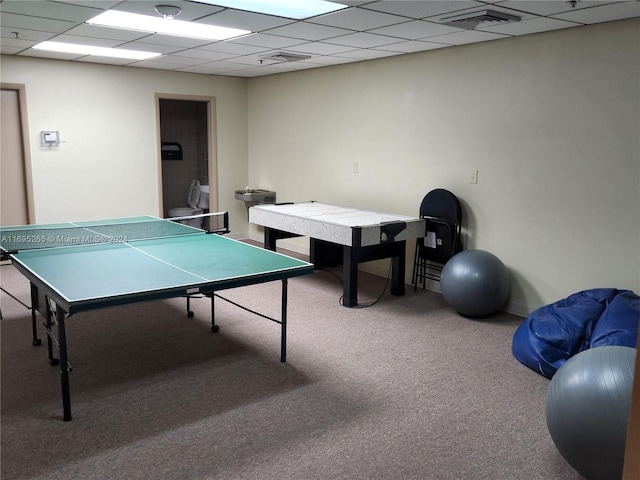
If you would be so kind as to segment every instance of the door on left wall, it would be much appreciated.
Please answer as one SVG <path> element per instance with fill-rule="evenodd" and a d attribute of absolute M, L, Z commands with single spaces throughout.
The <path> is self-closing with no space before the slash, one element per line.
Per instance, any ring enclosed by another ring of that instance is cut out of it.
<path fill-rule="evenodd" d="M 0 126 L 0 136 L 2 140 L 0 144 L 0 225 L 6 226 L 11 225 L 23 225 L 29 223 L 29 215 L 27 191 L 27 183 L 25 159 L 23 144 L 23 139 L 19 90 L 1 88 Z"/>

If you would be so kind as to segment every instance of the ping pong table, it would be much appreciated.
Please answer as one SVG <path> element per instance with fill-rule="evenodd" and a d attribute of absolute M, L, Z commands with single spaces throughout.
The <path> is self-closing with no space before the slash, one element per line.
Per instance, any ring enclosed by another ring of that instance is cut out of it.
<path fill-rule="evenodd" d="M 119 219 L 10 227 L 0 227 L 0 245 L 4 257 L 10 258 L 13 264 L 31 283 L 33 345 L 41 344 L 37 336 L 36 311 L 43 315 L 48 339 L 50 364 L 60 364 L 63 411 L 63 421 L 71 420 L 69 369 L 65 323 L 67 318 L 80 312 L 141 302 L 196 295 L 211 297 L 211 331 L 216 332 L 219 328 L 215 322 L 214 291 L 278 280 L 282 282 L 281 309 L 280 320 L 259 314 L 281 325 L 281 361 L 286 362 L 287 282 L 289 278 L 313 273 L 312 264 L 278 253 L 172 221 L 149 216 Z M 59 359 L 53 357 L 53 343 L 58 347 Z M 57 323 L 57 336 L 51 329 Z"/>
<path fill-rule="evenodd" d="M 343 272 L 343 295 L 342 304 L 347 307 L 357 307 L 358 263 L 387 258 L 391 258 L 391 294 L 399 296 L 404 294 L 406 247 L 406 240 L 418 238 L 425 235 L 426 224 L 424 219 L 315 202 L 269 204 L 253 206 L 249 210 L 249 221 L 264 227 L 264 245 L 266 249 L 276 250 L 276 240 L 298 236 L 308 236 L 310 240 L 310 261 L 318 268 L 342 264 Z"/>

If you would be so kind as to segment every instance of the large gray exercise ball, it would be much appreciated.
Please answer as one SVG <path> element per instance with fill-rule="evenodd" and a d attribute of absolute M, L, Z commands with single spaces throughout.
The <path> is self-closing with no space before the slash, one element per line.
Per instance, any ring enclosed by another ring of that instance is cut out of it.
<path fill-rule="evenodd" d="M 573 356 L 557 370 L 548 387 L 546 398 L 546 419 L 549 432 L 558 450 L 569 464 L 588 480 L 614 480 L 622 478 L 626 435 L 630 409 L 636 348 L 622 346 L 602 346 L 583 351 Z"/>
<path fill-rule="evenodd" d="M 500 259 L 487 251 L 479 250 L 465 250 L 452 257 L 445 265 L 441 274 L 440 284 L 442 294 L 446 302 L 459 313 L 466 316 L 477 317 L 486 316 L 493 313 L 505 304 L 510 292 L 510 277 L 507 269 Z"/>

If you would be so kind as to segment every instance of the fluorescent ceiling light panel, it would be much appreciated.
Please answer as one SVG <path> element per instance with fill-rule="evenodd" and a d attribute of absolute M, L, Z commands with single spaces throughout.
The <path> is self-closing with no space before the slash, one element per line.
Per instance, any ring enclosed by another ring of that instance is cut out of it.
<path fill-rule="evenodd" d="M 199 3 L 203 3 L 260 13 L 295 19 L 303 19 L 336 11 L 347 7 L 348 6 L 324 0 L 194 0 Z"/>
<path fill-rule="evenodd" d="M 47 51 L 62 53 L 66 53 L 82 55 L 89 55 L 114 58 L 120 58 L 136 60 L 144 60 L 162 55 L 161 53 L 102 47 L 51 41 L 45 41 L 32 47 L 33 49 Z"/>
<path fill-rule="evenodd" d="M 223 40 L 248 34 L 250 31 L 197 23 L 130 13 L 113 10 L 108 10 L 91 19 L 86 22 L 87 24 L 108 27 L 183 37 L 209 40 L 216 41 Z"/>

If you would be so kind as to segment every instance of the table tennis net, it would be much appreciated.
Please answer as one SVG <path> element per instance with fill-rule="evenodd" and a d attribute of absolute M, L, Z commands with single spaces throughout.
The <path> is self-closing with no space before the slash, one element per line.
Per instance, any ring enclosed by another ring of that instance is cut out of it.
<path fill-rule="evenodd" d="M 0 244 L 3 250 L 7 252 L 48 248 L 94 244 L 121 243 L 126 243 L 138 240 L 153 239 L 206 233 L 202 229 L 165 219 L 152 219 L 117 223 L 103 223 L 75 225 L 26 226 L 21 229 L 20 227 L 0 228 Z"/>

